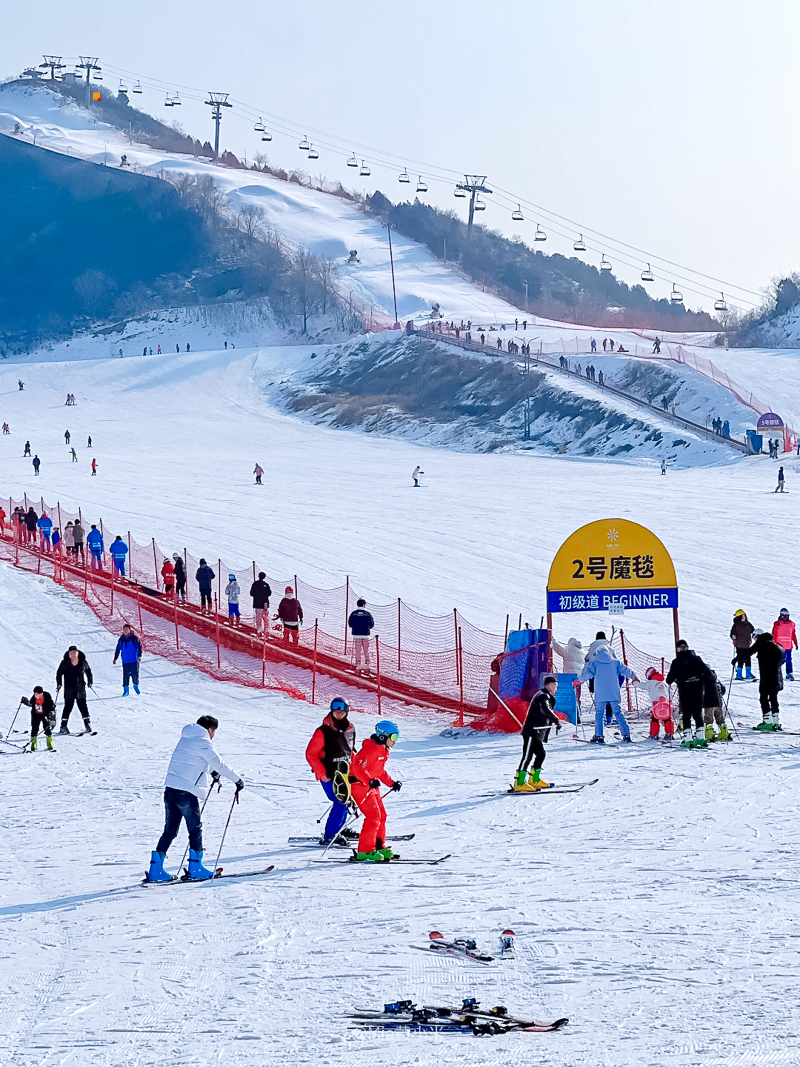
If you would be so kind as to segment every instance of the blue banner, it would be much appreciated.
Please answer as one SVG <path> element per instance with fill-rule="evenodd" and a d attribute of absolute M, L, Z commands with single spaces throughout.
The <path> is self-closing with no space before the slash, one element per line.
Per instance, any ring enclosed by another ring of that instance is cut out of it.
<path fill-rule="evenodd" d="M 618 603 L 628 610 L 678 608 L 678 589 L 674 587 L 663 589 L 644 588 L 607 591 L 597 590 L 585 593 L 578 593 L 571 591 L 547 591 L 547 609 L 549 613 L 591 611 L 608 611 L 611 603 Z"/>

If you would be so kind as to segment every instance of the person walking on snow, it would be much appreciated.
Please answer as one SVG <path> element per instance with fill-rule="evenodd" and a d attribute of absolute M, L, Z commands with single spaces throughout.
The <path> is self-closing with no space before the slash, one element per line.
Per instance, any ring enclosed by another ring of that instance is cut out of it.
<path fill-rule="evenodd" d="M 122 633 L 117 643 L 112 664 L 116 665 L 117 659 L 121 658 L 123 669 L 123 696 L 129 696 L 129 686 L 132 682 L 135 693 L 140 696 L 139 681 L 139 666 L 142 655 L 142 644 L 130 625 L 126 623 L 123 627 Z"/>
<path fill-rule="evenodd" d="M 290 641 L 297 645 L 299 641 L 299 628 L 303 621 L 303 612 L 301 604 L 295 596 L 293 587 L 287 586 L 285 590 L 285 594 L 280 603 L 275 618 L 280 620 L 283 626 L 283 636 L 285 641 Z"/>
<path fill-rule="evenodd" d="M 266 581 L 266 573 L 262 571 L 258 573 L 258 579 L 252 583 L 249 593 L 252 599 L 255 618 L 255 627 L 258 632 L 267 627 L 270 598 L 272 594 L 271 588 Z"/>
<path fill-rule="evenodd" d="M 51 533 L 53 524 L 51 519 L 43 512 L 37 523 L 38 528 L 40 532 L 40 547 L 42 552 L 50 552 L 51 548 Z"/>
<path fill-rule="evenodd" d="M 109 550 L 114 566 L 114 572 L 121 577 L 125 577 L 125 563 L 128 550 L 127 543 L 126 545 L 119 534 L 112 543 Z"/>
<path fill-rule="evenodd" d="M 603 728 L 604 717 L 608 705 L 618 724 L 623 742 L 631 742 L 630 730 L 621 708 L 620 678 L 627 678 L 634 681 L 638 681 L 634 671 L 616 659 L 607 644 L 596 641 L 593 645 L 598 644 L 593 656 L 584 667 L 579 679 L 582 683 L 592 678 L 594 682 L 593 695 L 595 710 L 595 736 L 590 740 L 594 743 L 604 743 Z"/>
<path fill-rule="evenodd" d="M 676 655 L 671 664 L 666 679 L 668 685 L 676 684 L 678 689 L 681 722 L 680 727 L 685 734 L 691 733 L 691 739 L 687 736 L 682 742 L 683 747 L 704 747 L 706 743 L 703 737 L 698 740 L 697 733 L 703 730 L 704 722 L 705 690 L 710 684 L 710 669 L 694 651 L 690 650 L 686 641 L 680 639 L 676 644 Z"/>
<path fill-rule="evenodd" d="M 350 765 L 355 746 L 356 737 L 355 728 L 348 720 L 349 704 L 341 697 L 334 697 L 330 705 L 330 711 L 313 735 L 306 749 L 305 757 L 332 806 L 320 844 L 328 844 L 341 834 L 345 838 L 357 838 L 355 831 L 342 830 L 349 813 L 348 803 L 351 795 L 349 780 Z"/>
<path fill-rule="evenodd" d="M 786 676 L 788 680 L 793 681 L 792 648 L 798 649 L 798 641 L 794 622 L 790 618 L 788 608 L 781 608 L 778 618 L 773 625 L 772 632 L 772 640 L 784 649 L 785 653 Z"/>
<path fill-rule="evenodd" d="M 91 468 L 92 476 L 96 476 L 97 470 L 97 462 L 95 458 L 92 459 Z"/>
<path fill-rule="evenodd" d="M 784 485 L 785 481 L 784 474 L 784 470 L 783 466 L 779 467 L 777 484 L 776 488 L 773 492 L 784 492 Z"/>
<path fill-rule="evenodd" d="M 424 473 L 418 465 L 415 468 L 412 474 L 412 478 L 414 483 L 414 487 L 419 487 L 419 479 Z"/>
<path fill-rule="evenodd" d="M 183 558 L 178 553 L 174 553 L 173 557 L 175 581 L 175 588 L 176 596 L 182 600 L 185 604 L 187 595 L 186 593 L 187 579 Z"/>
<path fill-rule="evenodd" d="M 240 587 L 235 574 L 229 574 L 229 580 L 224 592 L 228 600 L 229 621 L 231 626 L 240 626 L 240 611 L 239 607 L 240 591 Z"/>
<path fill-rule="evenodd" d="M 365 670 L 370 671 L 370 634 L 375 625 L 374 619 L 370 612 L 366 610 L 366 601 L 361 597 L 357 602 L 357 607 L 349 616 L 348 623 L 353 639 L 356 672 L 360 672 L 362 656 L 364 660 Z"/>
<path fill-rule="evenodd" d="M 212 604 L 211 583 L 215 577 L 215 573 L 207 563 L 205 559 L 201 558 L 199 562 L 199 566 L 195 576 L 198 583 L 201 600 L 201 614 L 212 614 Z"/>
<path fill-rule="evenodd" d="M 86 696 L 86 685 L 93 686 L 93 674 L 84 654 L 73 645 L 68 649 L 59 665 L 56 675 L 57 693 L 64 687 L 64 703 L 61 715 L 60 734 L 69 734 L 68 722 L 73 707 L 76 702 L 83 719 L 85 733 L 91 733 L 92 729 Z"/>
<path fill-rule="evenodd" d="M 102 534 L 97 528 L 96 524 L 92 524 L 86 542 L 90 552 L 91 560 L 91 567 L 92 571 L 98 570 L 103 572 L 103 562 L 102 558 L 104 549 L 104 542 Z M 73 527 L 73 536 L 75 536 L 75 527 Z"/>
<path fill-rule="evenodd" d="M 164 583 L 164 592 L 167 597 L 172 598 L 174 594 L 175 582 L 175 567 L 172 562 L 165 558 L 160 572 Z"/>
<path fill-rule="evenodd" d="M 652 703 L 650 729 L 650 739 L 659 739 L 662 722 L 664 726 L 665 740 L 671 741 L 674 735 L 674 726 L 668 688 L 665 682 L 663 674 L 651 666 L 645 671 L 645 681 L 636 683 L 636 687 L 647 694 Z"/>
<path fill-rule="evenodd" d="M 39 729 L 42 728 L 45 733 L 48 751 L 54 751 L 52 739 L 52 730 L 55 724 L 55 704 L 50 693 L 43 690 L 43 686 L 35 686 L 31 698 L 21 697 L 21 703 L 29 707 L 31 712 L 30 747 L 32 752 L 37 751 Z"/>
<path fill-rule="evenodd" d="M 358 848 L 354 859 L 361 862 L 384 862 L 397 857 L 385 846 L 386 832 L 386 812 L 380 792 L 381 782 L 395 792 L 400 790 L 402 783 L 391 778 L 384 767 L 399 736 L 399 727 L 391 721 L 383 720 L 376 724 L 374 733 L 364 741 L 360 750 L 351 760 L 350 771 L 350 780 L 352 796 L 364 816 L 364 822 L 359 839 Z"/>
<path fill-rule="evenodd" d="M 31 506 L 25 516 L 25 520 L 28 542 L 35 543 L 36 537 L 36 532 L 38 524 L 38 515 L 32 506 Z"/>
<path fill-rule="evenodd" d="M 531 700 L 522 730 L 523 746 L 522 758 L 517 769 L 513 788 L 514 792 L 531 791 L 549 788 L 549 784 L 540 778 L 541 768 L 545 759 L 543 732 L 555 726 L 557 733 L 561 728 L 561 722 L 554 712 L 557 681 L 553 675 L 548 675 L 543 678 L 542 687 Z M 534 757 L 533 769 L 526 780 L 529 764 Z"/>
<path fill-rule="evenodd" d="M 262 484 L 262 477 L 264 472 L 262 468 L 257 462 L 254 469 L 255 479 L 255 484 L 260 485 Z"/>
<path fill-rule="evenodd" d="M 35 476 L 39 476 L 40 470 L 40 466 L 41 462 L 37 454 L 33 456 L 32 463 L 35 472 Z"/>
<path fill-rule="evenodd" d="M 71 438 L 69 430 L 66 430 L 64 435 L 65 439 L 65 444 L 69 445 L 70 444 L 70 440 Z"/>
<path fill-rule="evenodd" d="M 777 644 L 769 634 L 757 631 L 754 643 L 749 652 L 757 656 L 760 674 L 759 683 L 759 695 L 762 714 L 762 723 L 753 728 L 762 731 L 780 731 L 778 693 L 783 687 L 781 667 L 784 659 L 784 648 Z"/>
<path fill-rule="evenodd" d="M 739 609 L 734 613 L 730 636 L 735 650 L 736 680 L 740 681 L 744 680 L 755 681 L 751 669 L 751 662 L 750 647 L 754 632 L 754 627 L 749 621 L 743 609 Z M 746 671 L 744 679 L 742 671 L 743 667 Z"/>
<path fill-rule="evenodd" d="M 215 873 L 202 865 L 203 852 L 200 801 L 206 799 L 210 788 L 222 775 L 236 784 L 236 798 L 245 785 L 242 777 L 221 760 L 212 743 L 219 724 L 217 719 L 210 715 L 202 715 L 195 723 L 184 726 L 179 742 L 173 752 L 166 776 L 164 793 L 165 815 L 164 829 L 151 858 L 146 882 L 169 882 L 174 878 L 163 869 L 167 851 L 177 836 L 182 820 L 186 821 L 189 838 L 189 864 L 188 871 L 190 879 L 212 879 Z M 212 779 L 209 783 L 209 771 Z"/>
<path fill-rule="evenodd" d="M 85 564 L 84 547 L 84 529 L 79 519 L 73 523 L 72 538 L 73 547 L 72 550 L 76 558 L 80 554 L 81 562 Z M 102 552 L 102 542 L 101 544 L 101 554 Z M 102 564 L 100 569 L 102 570 Z"/>

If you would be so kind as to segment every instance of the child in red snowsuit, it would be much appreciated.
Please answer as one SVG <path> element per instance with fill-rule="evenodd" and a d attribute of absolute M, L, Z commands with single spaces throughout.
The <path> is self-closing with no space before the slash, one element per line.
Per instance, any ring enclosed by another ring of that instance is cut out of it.
<path fill-rule="evenodd" d="M 350 769 L 351 794 L 365 818 L 358 845 L 358 858 L 364 860 L 391 859 L 391 851 L 384 848 L 386 820 L 386 812 L 380 793 L 381 782 L 397 792 L 401 787 L 401 783 L 392 779 L 384 767 L 400 731 L 394 723 L 383 721 L 377 724 L 375 733 L 364 741 L 360 750 L 352 759 Z"/>
<path fill-rule="evenodd" d="M 637 683 L 637 687 L 647 693 L 652 702 L 650 733 L 651 738 L 658 738 L 660 733 L 660 727 L 663 722 L 665 737 L 669 739 L 674 735 L 674 726 L 668 688 L 665 682 L 663 674 L 651 667 L 645 673 L 646 681 Z"/>

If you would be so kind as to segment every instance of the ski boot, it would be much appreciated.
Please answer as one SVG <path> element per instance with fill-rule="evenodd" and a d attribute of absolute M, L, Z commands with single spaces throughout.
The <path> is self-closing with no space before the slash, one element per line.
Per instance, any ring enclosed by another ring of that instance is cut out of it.
<path fill-rule="evenodd" d="M 196 880 L 209 879 L 213 878 L 214 873 L 203 866 L 202 861 L 203 852 L 190 849 L 189 856 L 188 874 L 189 879 Z"/>
<path fill-rule="evenodd" d="M 692 747 L 697 749 L 704 748 L 708 748 L 708 741 L 705 736 L 705 734 L 701 735 L 695 732 L 692 739 Z"/>
<path fill-rule="evenodd" d="M 357 840 L 360 836 L 359 832 L 349 828 L 345 828 L 340 831 L 338 836 L 350 840 Z"/>
<path fill-rule="evenodd" d="M 128 687 L 127 685 L 123 687 L 123 696 L 125 697 L 129 696 L 129 685 Z"/>
<path fill-rule="evenodd" d="M 782 729 L 780 724 L 779 717 L 778 713 L 773 713 L 771 719 L 771 724 L 773 731 L 781 731 Z"/>
<path fill-rule="evenodd" d="M 632 743 L 632 739 L 630 735 L 630 733 L 629 733 L 622 736 L 621 741 L 623 743 Z"/>
<path fill-rule="evenodd" d="M 710 724 L 705 727 L 705 732 L 704 734 L 706 742 L 712 742 L 717 740 L 713 725 Z"/>
<path fill-rule="evenodd" d="M 70 731 L 69 731 L 67 723 L 62 721 L 59 732 L 62 735 L 69 735 Z"/>
<path fill-rule="evenodd" d="M 150 867 L 145 879 L 146 882 L 168 882 L 173 881 L 173 877 L 169 873 L 165 871 L 163 865 L 166 857 L 165 853 L 154 851 L 151 854 Z"/>
<path fill-rule="evenodd" d="M 516 773 L 514 782 L 512 787 L 513 791 L 523 791 L 525 787 L 526 777 L 526 771 L 517 771 Z"/>
<path fill-rule="evenodd" d="M 387 862 L 396 859 L 400 859 L 399 855 L 395 853 L 388 846 L 380 849 L 376 849 L 376 852 L 381 856 L 382 860 Z"/>
<path fill-rule="evenodd" d="M 750 666 L 747 666 L 745 670 L 745 680 L 752 681 L 756 680 L 753 674 Z"/>
<path fill-rule="evenodd" d="M 730 741 L 731 737 L 730 732 L 726 724 L 723 724 L 720 728 L 719 733 L 717 739 L 719 741 Z"/>
<path fill-rule="evenodd" d="M 737 667 L 736 672 L 735 681 L 741 681 L 745 680 L 743 676 L 741 667 Z M 748 670 L 749 673 L 749 667 Z"/>
<path fill-rule="evenodd" d="M 694 739 L 693 735 L 684 735 L 681 741 L 680 748 L 690 749 L 694 748 Z"/>
<path fill-rule="evenodd" d="M 354 855 L 350 859 L 351 862 L 360 862 L 369 863 L 386 862 L 382 852 L 380 852 L 376 849 L 369 852 L 354 852 Z"/>
<path fill-rule="evenodd" d="M 133 687 L 136 694 L 136 695 L 140 695 L 140 691 L 139 687 L 137 683 L 134 683 Z"/>
<path fill-rule="evenodd" d="M 753 728 L 754 730 L 762 732 L 771 732 L 773 728 L 771 721 L 765 718 L 762 722 Z"/>
<path fill-rule="evenodd" d="M 550 788 L 550 783 L 543 781 L 540 777 L 541 769 L 535 769 L 529 776 L 528 782 L 525 787 L 525 791 L 533 791 Z"/>
<path fill-rule="evenodd" d="M 34 736 L 31 738 L 30 745 L 30 750 L 33 752 L 37 751 L 38 743 L 38 738 Z"/>
<path fill-rule="evenodd" d="M 596 734 L 590 739 L 590 743 L 604 744 L 605 742 L 604 737 Z"/>

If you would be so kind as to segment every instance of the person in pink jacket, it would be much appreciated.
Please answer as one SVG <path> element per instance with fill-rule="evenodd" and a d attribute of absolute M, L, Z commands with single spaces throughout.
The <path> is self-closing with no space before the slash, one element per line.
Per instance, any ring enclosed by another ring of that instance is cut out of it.
<path fill-rule="evenodd" d="M 788 680 L 793 680 L 792 648 L 798 649 L 798 642 L 795 625 L 790 618 L 788 609 L 782 608 L 772 630 L 772 640 L 784 649 L 785 655 L 786 676 Z"/>

